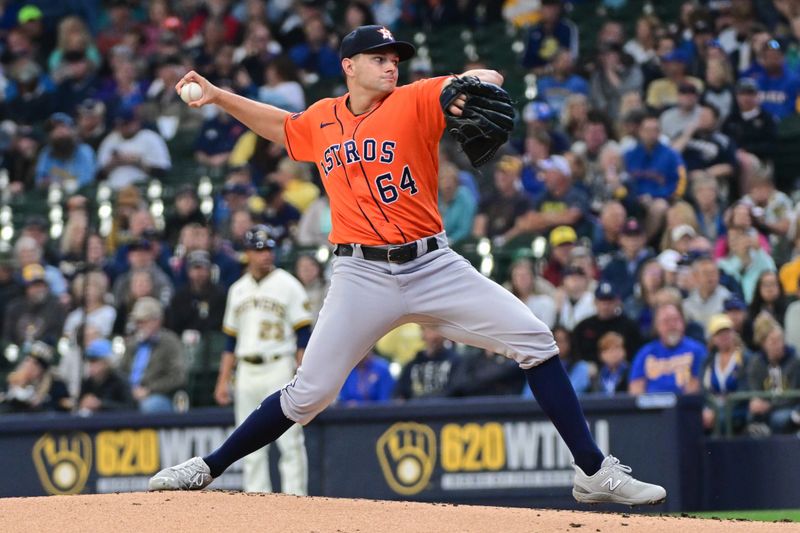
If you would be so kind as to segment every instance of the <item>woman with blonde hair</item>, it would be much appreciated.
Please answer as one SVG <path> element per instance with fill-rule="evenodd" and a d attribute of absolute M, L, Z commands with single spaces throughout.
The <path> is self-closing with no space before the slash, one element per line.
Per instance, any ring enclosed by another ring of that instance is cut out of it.
<path fill-rule="evenodd" d="M 701 372 L 701 384 L 706 395 L 706 404 L 702 413 L 704 428 L 708 431 L 719 429 L 726 421 L 721 419 L 724 413 L 727 394 L 746 388 L 746 365 L 750 358 L 750 354 L 736 331 L 732 320 L 725 314 L 712 315 L 708 323 L 708 356 L 704 362 Z M 748 404 L 740 402 L 733 406 L 732 428 L 735 433 L 745 426 Z"/>
<path fill-rule="evenodd" d="M 59 245 L 59 269 L 64 273 L 65 277 L 70 278 L 75 274 L 78 263 L 84 260 L 84 255 L 87 235 L 88 223 L 88 218 L 85 211 L 73 211 L 69 215 L 66 221 Z"/>
<path fill-rule="evenodd" d="M 560 118 L 560 123 L 563 130 L 569 137 L 571 141 L 581 138 L 583 130 L 588 121 L 589 103 L 588 97 L 582 94 L 571 94 L 566 100 Z"/>
<path fill-rule="evenodd" d="M 59 22 L 57 30 L 57 46 L 50 55 L 48 59 L 48 69 L 52 76 L 57 80 L 60 76 L 60 70 L 64 62 L 64 54 L 69 51 L 80 50 L 84 50 L 86 54 L 87 59 L 93 64 L 95 68 L 99 68 L 102 62 L 102 58 L 84 21 L 79 16 L 69 16 L 64 18 Z"/>
<path fill-rule="evenodd" d="M 66 317 L 63 328 L 63 336 L 68 342 L 68 348 L 59 365 L 59 372 L 64 379 L 73 398 L 77 398 L 79 392 L 82 366 L 82 348 L 87 346 L 94 338 L 110 338 L 117 313 L 113 306 L 106 303 L 110 296 L 108 292 L 109 282 L 107 276 L 101 270 L 78 274 L 72 284 L 72 296 L 76 306 Z M 93 335 L 86 334 L 90 328 Z"/>
<path fill-rule="evenodd" d="M 624 52 L 631 56 L 639 66 L 655 59 L 657 56 L 656 48 L 658 33 L 661 27 L 661 22 L 655 15 L 643 15 L 637 19 L 635 29 L 635 36 L 626 42 L 623 48 Z"/>
<path fill-rule="evenodd" d="M 798 399 L 783 398 L 779 395 L 784 391 L 800 389 L 800 363 L 794 349 L 786 344 L 783 327 L 769 313 L 763 313 L 755 320 L 754 331 L 754 340 L 760 351 L 751 359 L 747 369 L 749 390 L 770 392 L 776 395 L 770 398 L 751 398 L 749 405 L 749 433 L 756 435 L 762 435 L 774 432 L 786 432 L 797 426 L 793 421 L 793 413 L 798 407 Z"/>
<path fill-rule="evenodd" d="M 705 89 L 701 98 L 703 102 L 713 105 L 719 112 L 719 122 L 720 126 L 727 118 L 735 105 L 735 98 L 733 88 L 733 73 L 730 64 L 725 59 L 715 58 L 708 58 L 704 80 L 705 84 Z"/>
<path fill-rule="evenodd" d="M 673 230 L 681 226 L 690 226 L 696 236 L 699 231 L 699 225 L 695 211 L 690 203 L 683 201 L 679 201 L 667 209 L 665 217 L 666 223 L 659 246 L 660 251 L 674 248 L 675 243 L 673 239 Z"/>

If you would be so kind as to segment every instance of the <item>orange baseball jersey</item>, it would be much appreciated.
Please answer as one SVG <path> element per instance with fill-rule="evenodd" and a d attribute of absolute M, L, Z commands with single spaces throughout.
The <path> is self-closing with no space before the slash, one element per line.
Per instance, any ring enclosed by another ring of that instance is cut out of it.
<path fill-rule="evenodd" d="M 445 126 L 445 119 L 439 101 L 442 86 L 447 77 L 436 77 L 398 87 L 372 110 L 355 117 L 345 104 L 348 95 L 320 100 L 303 112 L 287 116 L 284 125 L 288 154 L 295 160 L 312 162 L 317 165 L 330 201 L 332 224 L 329 240 L 335 244 L 357 243 L 367 245 L 401 244 L 439 233 L 444 229 L 438 209 L 438 144 Z"/>

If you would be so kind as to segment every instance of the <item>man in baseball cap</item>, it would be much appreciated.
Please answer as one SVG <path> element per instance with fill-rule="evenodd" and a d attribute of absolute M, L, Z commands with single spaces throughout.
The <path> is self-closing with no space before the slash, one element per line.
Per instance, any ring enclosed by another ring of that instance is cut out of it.
<path fill-rule="evenodd" d="M 570 253 L 576 244 L 578 239 L 575 230 L 569 226 L 558 226 L 549 233 L 550 257 L 542 273 L 542 277 L 556 287 L 561 285 L 564 271 L 570 261 Z"/>
<path fill-rule="evenodd" d="M 134 326 L 134 332 L 126 346 L 120 367 L 127 376 L 131 394 L 138 404 L 139 411 L 148 413 L 173 411 L 172 396 L 177 390 L 185 385 L 186 371 L 182 345 L 178 337 L 168 329 L 162 328 L 163 308 L 159 301 L 151 297 L 141 297 L 136 301 L 130 314 L 130 319 Z"/>
<path fill-rule="evenodd" d="M 87 346 L 84 355 L 88 365 L 87 377 L 82 381 L 78 405 L 80 414 L 88 414 L 100 411 L 106 411 L 133 407 L 128 387 L 121 375 L 111 365 L 113 354 L 112 344 L 106 339 L 100 338 L 93 341 Z"/>
<path fill-rule="evenodd" d="M 620 334 L 624 340 L 625 352 L 631 356 L 636 353 L 643 343 L 639 326 L 622 312 L 622 301 L 612 285 L 606 281 L 601 281 L 597 286 L 594 293 L 595 314 L 578 323 L 573 332 L 573 338 L 575 343 L 574 352 L 581 354 L 582 359 L 600 364 L 598 342 L 606 333 L 613 332 Z"/>
<path fill-rule="evenodd" d="M 258 224 L 249 229 L 245 234 L 244 239 L 244 245 L 246 250 L 255 250 L 259 251 L 266 250 L 271 250 L 275 248 L 276 243 L 270 236 L 270 232 L 268 227 L 262 224 Z"/>
<path fill-rule="evenodd" d="M 771 157 L 771 153 L 776 139 L 777 123 L 772 114 L 763 109 L 759 97 L 760 88 L 756 80 L 749 77 L 742 77 L 736 84 L 735 93 L 736 103 L 722 127 L 722 132 L 729 136 L 739 148 L 762 159 Z"/>
<path fill-rule="evenodd" d="M 393 49 L 398 55 L 401 61 L 405 61 L 413 57 L 416 52 L 415 47 L 411 43 L 396 40 L 390 30 L 383 26 L 377 25 L 371 25 L 367 26 L 362 26 L 354 30 L 343 38 L 340 48 L 340 59 L 351 58 L 360 53 L 382 51 L 387 48 Z"/>
<path fill-rule="evenodd" d="M 214 279 L 224 270 L 214 265 L 209 251 L 198 249 L 188 253 L 186 257 L 186 275 L 189 282 L 176 291 L 171 303 L 171 309 L 182 311 L 178 313 L 168 313 L 167 318 L 167 326 L 178 334 L 183 334 L 188 330 L 194 330 L 203 333 L 210 331 L 219 331 L 222 325 L 226 301 L 225 289 Z M 237 265 L 236 272 L 240 270 Z"/>
<path fill-rule="evenodd" d="M 733 324 L 733 328 L 747 345 L 752 345 L 753 339 L 753 326 L 752 322 L 747 321 L 747 305 L 738 295 L 733 294 L 724 301 L 723 306 L 723 313 L 730 318 Z"/>
<path fill-rule="evenodd" d="M 549 242 L 551 247 L 556 248 L 566 244 L 575 244 L 577 241 L 577 235 L 574 229 L 569 226 L 559 226 L 550 231 Z"/>
<path fill-rule="evenodd" d="M 632 294 L 639 270 L 644 263 L 653 256 L 652 251 L 646 247 L 646 238 L 644 229 L 636 218 L 630 217 L 624 223 L 620 237 L 620 250 L 603 270 L 602 278 L 608 281 L 623 300 Z"/>

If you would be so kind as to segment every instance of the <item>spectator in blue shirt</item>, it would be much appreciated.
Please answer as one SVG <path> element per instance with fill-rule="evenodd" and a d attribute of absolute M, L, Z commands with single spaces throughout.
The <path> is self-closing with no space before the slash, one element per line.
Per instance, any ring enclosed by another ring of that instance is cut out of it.
<path fill-rule="evenodd" d="M 454 164 L 447 162 L 441 162 L 439 173 L 439 199 L 438 203 L 444 226 L 449 242 L 455 244 L 469 236 L 472 230 L 473 222 L 477 208 L 477 203 L 474 196 L 466 186 L 460 184 L 459 179 L 458 169 Z"/>
<path fill-rule="evenodd" d="M 388 361 L 370 352 L 351 372 L 347 378 L 340 392 L 338 401 L 347 405 L 357 405 L 374 402 L 386 402 L 391 399 L 396 380 L 390 373 Z"/>
<path fill-rule="evenodd" d="M 526 48 L 522 63 L 524 67 L 536 69 L 547 66 L 553 59 L 560 48 L 568 49 L 574 58 L 578 56 L 578 30 L 574 23 L 562 16 L 562 0 L 541 0 L 541 19 L 539 23 L 531 27 L 526 38 Z"/>
<path fill-rule="evenodd" d="M 647 344 L 637 353 L 631 368 L 629 380 L 629 393 L 635 395 L 646 393 L 671 392 L 677 394 L 693 394 L 700 391 L 700 372 L 706 356 L 706 348 L 700 343 L 687 337 L 685 333 L 685 323 L 680 308 L 673 304 L 664 304 L 656 308 L 654 322 L 658 338 Z"/>
<path fill-rule="evenodd" d="M 755 78 L 759 88 L 759 100 L 763 109 L 773 115 L 777 121 L 781 120 L 800 111 L 800 79 L 793 73 L 786 68 L 783 47 L 777 40 L 770 40 L 766 45 L 762 55 L 762 65 L 756 66 L 747 73 L 747 77 Z"/>
<path fill-rule="evenodd" d="M 589 85 L 586 80 L 573 72 L 574 64 L 572 53 L 566 49 L 562 49 L 554 57 L 552 63 L 553 73 L 539 78 L 537 86 L 539 95 L 552 107 L 556 114 L 560 115 L 562 111 L 567 98 L 572 94 L 577 93 L 589 96 Z"/>
<path fill-rule="evenodd" d="M 680 155 L 667 145 L 660 142 L 659 137 L 661 132 L 658 118 L 654 116 L 648 116 L 642 121 L 639 131 L 639 141 L 635 147 L 624 154 L 624 161 L 626 169 L 630 176 L 633 193 L 641 199 L 645 198 L 654 199 L 658 198 L 667 200 L 676 197 L 682 197 L 685 191 L 686 179 L 684 163 Z"/>
<path fill-rule="evenodd" d="M 292 47 L 289 51 L 289 56 L 299 68 L 307 74 L 315 74 L 322 78 L 336 78 L 341 76 L 341 68 L 338 53 L 328 43 L 328 32 L 321 17 L 312 17 L 305 22 L 304 27 L 306 42 Z"/>
<path fill-rule="evenodd" d="M 35 180 L 37 187 L 46 187 L 53 183 L 60 184 L 67 192 L 72 192 L 93 182 L 96 170 L 96 160 L 94 150 L 87 144 L 80 142 L 73 118 L 64 113 L 55 113 L 49 119 L 49 142 L 39 155 L 36 168 Z"/>
<path fill-rule="evenodd" d="M 199 164 L 215 169 L 222 169 L 226 164 L 237 140 L 246 130 L 244 126 L 228 114 L 220 111 L 214 106 L 206 106 L 203 112 L 210 112 L 203 124 L 194 144 L 195 158 Z"/>
<path fill-rule="evenodd" d="M 681 157 L 675 150 L 658 140 L 661 132 L 658 116 L 647 116 L 643 120 L 639 128 L 637 145 L 624 154 L 624 164 L 629 177 L 628 185 L 630 194 L 634 196 L 646 214 L 647 235 L 651 236 L 662 227 L 669 200 L 683 197 L 687 181 L 684 163 Z"/>

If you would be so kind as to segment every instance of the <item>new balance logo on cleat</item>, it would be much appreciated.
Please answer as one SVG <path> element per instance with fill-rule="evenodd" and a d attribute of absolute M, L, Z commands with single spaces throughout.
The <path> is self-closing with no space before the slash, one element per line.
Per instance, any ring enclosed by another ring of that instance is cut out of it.
<path fill-rule="evenodd" d="M 587 475 L 579 466 L 573 463 L 576 473 L 574 481 L 573 495 L 578 502 L 591 504 L 604 503 L 615 503 L 629 505 L 657 504 L 663 502 L 666 497 L 666 490 L 660 486 L 639 481 L 631 476 L 631 468 L 620 463 L 618 459 L 609 455 L 603 460 L 600 470 L 591 476 Z"/>

